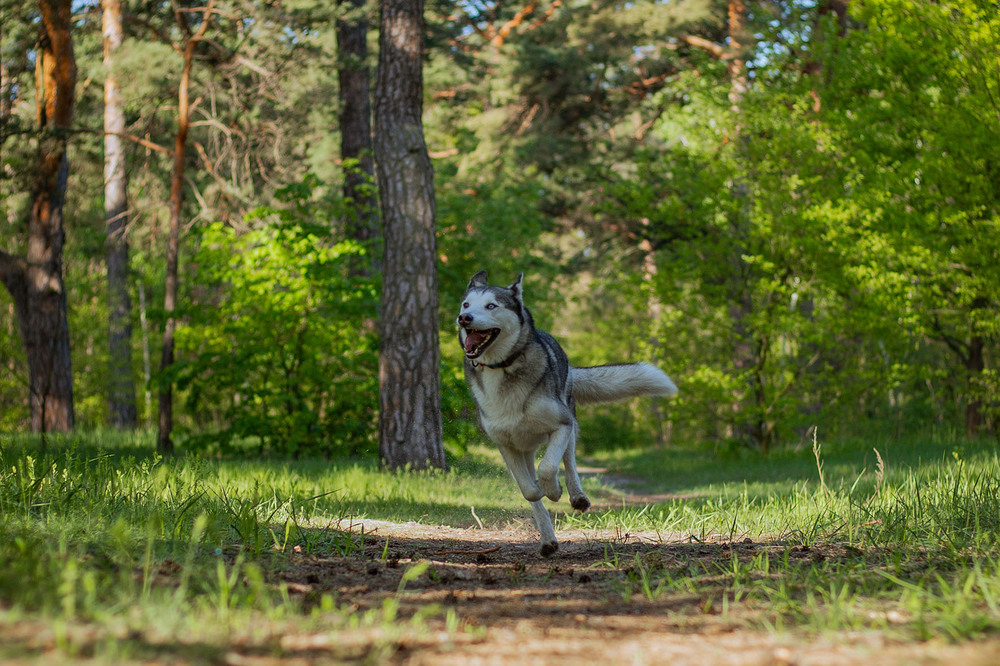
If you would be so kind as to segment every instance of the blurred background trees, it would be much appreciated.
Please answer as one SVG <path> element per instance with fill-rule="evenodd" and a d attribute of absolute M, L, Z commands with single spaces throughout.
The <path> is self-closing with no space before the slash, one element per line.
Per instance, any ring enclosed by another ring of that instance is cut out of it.
<path fill-rule="evenodd" d="M 585 448 L 662 442 L 765 449 L 800 444 L 816 426 L 829 436 L 928 429 L 995 433 L 1000 245 L 1000 16 L 988 0 L 854 0 L 850 3 L 556 0 L 457 3 L 429 0 L 424 8 L 423 131 L 434 174 L 444 445 L 455 454 L 476 436 L 453 332 L 454 309 L 469 276 L 483 267 L 498 277 L 525 271 L 527 297 L 539 323 L 561 339 L 575 364 L 644 359 L 661 364 L 682 388 L 676 401 L 603 407 L 583 413 Z M 0 0 L 0 128 L 2 144 L 0 243 L 6 267 L 31 253 L 31 214 L 39 150 L 64 140 L 68 167 L 62 266 L 76 427 L 127 424 L 111 395 L 133 381 L 138 424 L 155 421 L 149 391 L 173 388 L 181 445 L 210 450 L 241 446 L 291 453 L 375 453 L 378 440 L 378 306 L 383 268 L 363 83 L 376 81 L 378 4 L 221 0 L 211 8 L 211 26 L 191 49 L 188 148 L 183 156 L 175 310 L 163 308 L 182 59 L 176 48 L 198 31 L 208 6 L 200 2 L 121 2 L 123 42 L 105 62 L 101 4 L 74 3 L 71 29 L 77 76 L 72 122 L 55 134 L 38 123 L 36 69 L 47 49 L 41 5 Z M 0 430 L 32 428 L 31 367 L 13 290 L 0 290 Z M 129 183 L 126 211 L 106 211 L 104 160 L 120 151 Z M 105 126 L 105 82 L 113 76 L 120 92 L 121 130 Z M 155 368 L 165 325 L 172 316 L 177 323 L 175 362 Z M 128 376 L 112 343 L 130 323 Z M 128 242 L 127 271 L 117 265 L 106 238 Z"/>

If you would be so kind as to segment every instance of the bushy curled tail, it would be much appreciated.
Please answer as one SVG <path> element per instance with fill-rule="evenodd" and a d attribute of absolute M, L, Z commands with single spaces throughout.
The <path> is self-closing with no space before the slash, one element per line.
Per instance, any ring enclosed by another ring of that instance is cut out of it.
<path fill-rule="evenodd" d="M 572 384 L 572 393 L 576 403 L 582 405 L 615 402 L 638 396 L 667 396 L 677 394 L 678 388 L 666 374 L 657 368 L 646 363 L 633 363 L 570 368 L 570 376 Z"/>

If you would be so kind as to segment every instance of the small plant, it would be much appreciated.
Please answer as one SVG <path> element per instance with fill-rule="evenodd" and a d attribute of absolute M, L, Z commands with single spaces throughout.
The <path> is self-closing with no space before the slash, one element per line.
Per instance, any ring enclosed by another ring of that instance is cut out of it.
<path fill-rule="evenodd" d="M 826 484 L 821 456 L 822 446 L 818 443 L 817 434 L 818 428 L 813 425 L 812 432 L 813 439 L 812 444 L 812 449 L 815 459 L 820 482 L 820 486 L 824 494 L 828 496 L 830 494 Z"/>
<path fill-rule="evenodd" d="M 876 458 L 877 463 L 876 466 L 876 484 L 874 493 L 876 497 L 881 494 L 882 486 L 885 480 L 885 464 L 883 459 L 877 448 L 873 448 Z"/>

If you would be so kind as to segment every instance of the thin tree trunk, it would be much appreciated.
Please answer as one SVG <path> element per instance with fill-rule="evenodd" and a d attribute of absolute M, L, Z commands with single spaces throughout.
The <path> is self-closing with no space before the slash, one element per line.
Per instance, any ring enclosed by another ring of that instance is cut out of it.
<path fill-rule="evenodd" d="M 653 352 L 651 357 L 654 363 L 660 360 L 660 339 L 658 333 L 664 309 L 655 284 L 658 270 L 652 245 L 648 239 L 643 239 L 638 246 L 644 254 L 642 268 L 643 281 L 648 285 L 647 308 L 652 325 L 652 331 L 648 341 Z M 656 448 L 663 448 L 669 441 L 670 424 L 664 421 L 661 405 L 662 400 L 655 398 L 649 401 L 650 422 L 655 425 L 654 444 Z"/>
<path fill-rule="evenodd" d="M 731 259 L 732 273 L 729 284 L 730 315 L 732 319 L 735 343 L 733 357 L 734 371 L 746 377 L 744 398 L 736 407 L 735 438 L 754 443 L 762 452 L 767 453 L 772 444 L 773 434 L 765 419 L 766 392 L 763 380 L 764 350 L 766 345 L 752 329 L 749 320 L 754 311 L 753 286 L 755 279 L 752 269 L 742 258 L 751 242 L 752 210 L 748 177 L 744 176 L 731 182 L 731 192 L 736 204 L 733 222 L 734 237 L 737 243 L 734 254 Z M 735 149 L 742 162 L 750 166 L 743 157 L 746 138 L 740 119 L 742 103 L 748 88 L 748 78 L 744 54 L 746 31 L 746 8 L 743 0 L 728 0 L 729 48 L 732 53 L 727 65 L 730 82 L 729 101 L 737 119 L 734 126 Z"/>
<path fill-rule="evenodd" d="M 338 45 L 341 154 L 344 171 L 343 195 L 348 205 L 346 224 L 347 236 L 364 244 L 371 249 L 378 236 L 378 219 L 374 180 L 374 166 L 371 127 L 371 106 L 367 43 L 368 23 L 365 13 L 366 0 L 346 0 L 342 3 L 349 8 L 347 16 L 337 22 L 336 28 Z M 354 271 L 360 274 L 377 272 L 376 253 L 372 252 Z"/>
<path fill-rule="evenodd" d="M 846 36 L 848 28 L 848 16 L 849 0 L 821 0 L 817 8 L 816 20 L 812 32 L 814 42 L 820 40 L 824 34 L 821 23 L 824 18 L 832 14 L 836 18 L 838 39 Z M 825 64 L 811 57 L 806 60 L 803 72 L 815 78 L 816 84 L 810 92 L 813 102 L 813 113 L 819 113 L 822 107 L 821 95 L 820 91 L 822 83 L 829 80 L 829 72 L 825 71 Z"/>
<path fill-rule="evenodd" d="M 4 128 L 12 115 L 14 97 L 13 86 L 14 80 L 10 73 L 8 65 L 4 62 L 0 62 L 0 128 Z"/>
<path fill-rule="evenodd" d="M 145 284 L 139 281 L 138 288 L 140 312 L 140 322 L 142 342 L 143 369 L 144 387 L 144 403 L 145 407 L 144 418 L 147 425 L 151 421 L 152 407 L 152 401 L 150 388 L 151 382 L 151 361 L 149 347 L 149 336 L 146 311 Z"/>
<path fill-rule="evenodd" d="M 73 388 L 66 294 L 63 273 L 63 210 L 68 179 L 67 140 L 63 130 L 71 126 L 77 72 L 71 37 L 72 10 L 70 0 L 41 0 L 41 42 L 36 54 L 36 74 L 39 126 L 42 131 L 28 223 L 27 255 L 18 258 L 0 250 L 0 277 L 13 299 L 28 362 L 31 422 L 34 432 L 70 431 L 74 424 Z"/>
<path fill-rule="evenodd" d="M 104 119 L 106 252 L 109 319 L 109 387 L 108 400 L 110 425 L 121 428 L 135 428 L 137 421 L 136 397 L 132 363 L 132 348 L 131 303 L 128 290 L 129 256 L 126 236 L 127 220 L 127 176 L 125 168 L 125 146 L 121 136 L 125 131 L 125 120 L 120 91 L 115 72 L 115 57 L 123 42 L 122 13 L 120 0 L 102 0 L 105 80 L 105 114 Z"/>
<path fill-rule="evenodd" d="M 187 38 L 183 50 L 183 67 L 178 87 L 177 133 L 175 137 L 174 156 L 169 204 L 170 214 L 166 254 L 166 266 L 164 308 L 167 317 L 164 328 L 160 370 L 159 409 L 157 446 L 159 451 L 168 453 L 173 451 L 172 433 L 173 421 L 172 381 L 166 376 L 174 363 L 174 338 L 176 327 L 175 313 L 178 290 L 178 260 L 183 199 L 185 157 L 189 124 L 190 102 L 189 98 L 191 73 L 195 47 L 204 36 L 211 21 L 214 0 L 209 1 L 203 12 L 202 21 L 197 33 Z M 187 19 L 179 11 L 176 18 L 187 32 Z"/>
<path fill-rule="evenodd" d="M 973 335 L 970 340 L 966 365 L 970 384 L 975 380 L 981 377 L 985 368 L 984 347 L 984 338 L 979 335 Z M 966 433 L 969 437 L 978 435 L 982 425 L 982 401 L 977 390 L 970 387 L 970 397 L 966 407 L 965 421 Z"/>
<path fill-rule="evenodd" d="M 743 0 L 729 0 L 728 7 L 729 35 L 729 48 L 735 55 L 729 59 L 727 67 L 730 81 L 729 100 L 734 110 L 738 110 L 748 86 L 748 82 L 745 59 L 742 53 L 745 32 L 746 10 Z"/>
<path fill-rule="evenodd" d="M 423 0 L 382 0 L 380 23 L 380 54 L 375 96 L 375 154 L 381 195 L 384 243 L 381 321 L 379 420 L 380 456 L 387 467 L 445 468 L 439 389 L 439 359 L 435 221 L 435 202 L 432 167 L 424 139 L 421 117 L 422 106 Z"/>

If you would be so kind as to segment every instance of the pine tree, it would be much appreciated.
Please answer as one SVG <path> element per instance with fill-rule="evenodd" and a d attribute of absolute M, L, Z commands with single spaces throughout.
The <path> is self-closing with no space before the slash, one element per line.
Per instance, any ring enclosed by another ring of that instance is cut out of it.
<path fill-rule="evenodd" d="M 423 134 L 422 119 L 424 21 L 422 0 L 382 0 L 380 22 L 380 53 L 375 94 L 375 151 L 382 206 L 384 249 L 380 334 L 379 454 L 387 467 L 445 468 L 439 384 L 438 310 L 435 223 L 435 200 L 433 172 Z"/>
<path fill-rule="evenodd" d="M 131 302 L 128 290 L 129 252 L 126 235 L 128 223 L 127 177 L 124 133 L 126 127 L 120 87 L 115 69 L 115 56 L 123 41 L 122 10 L 120 0 L 102 0 L 102 16 L 104 43 L 104 64 L 106 69 L 105 90 L 104 144 L 105 152 L 105 201 L 109 350 L 109 377 L 108 396 L 109 418 L 112 427 L 133 428 L 137 422 L 136 396 L 132 368 L 131 327 Z"/>
<path fill-rule="evenodd" d="M 21 258 L 0 250 L 0 278 L 13 298 L 28 362 L 32 430 L 36 432 L 69 431 L 74 427 L 73 385 L 66 292 L 63 273 L 63 251 L 64 241 L 63 212 L 69 173 L 66 132 L 72 125 L 77 72 L 71 33 L 72 11 L 70 0 L 40 0 L 42 38 L 36 53 L 36 80 L 41 84 L 38 92 L 38 121 L 41 132 L 29 215 L 27 253 Z"/>

